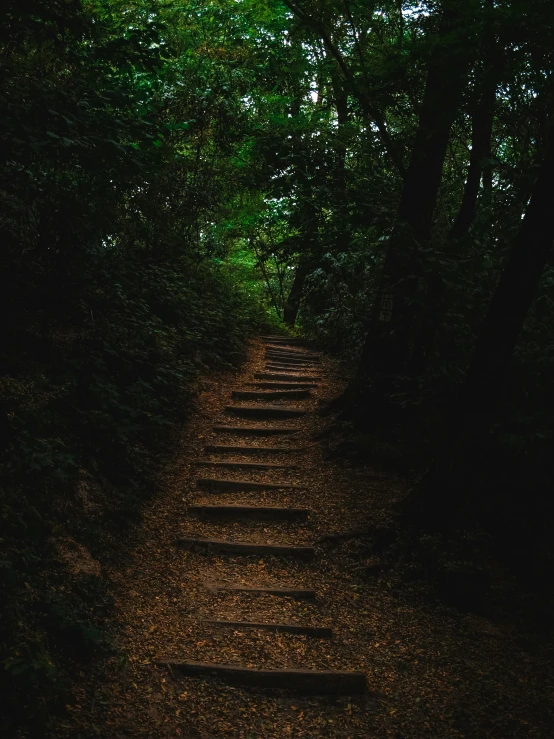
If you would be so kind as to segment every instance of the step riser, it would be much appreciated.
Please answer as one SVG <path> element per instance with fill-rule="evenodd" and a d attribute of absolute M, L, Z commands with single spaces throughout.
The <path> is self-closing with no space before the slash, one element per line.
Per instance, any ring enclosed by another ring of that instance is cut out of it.
<path fill-rule="evenodd" d="M 250 629 L 268 631 L 279 633 L 290 633 L 307 636 L 313 638 L 332 638 L 333 634 L 331 628 L 323 627 L 309 627 L 284 624 L 275 624 L 255 622 L 238 622 L 218 620 L 204 619 L 203 623 L 222 628 L 246 629 Z"/>
<path fill-rule="evenodd" d="M 306 390 L 316 388 L 319 386 L 315 383 L 301 383 L 297 384 L 293 383 L 282 383 L 276 382 L 274 383 L 261 381 L 259 382 L 248 383 L 248 385 L 256 387 L 260 389 L 270 389 L 272 388 L 285 390 L 289 389 L 294 390 Z"/>
<path fill-rule="evenodd" d="M 242 455 L 251 455 L 271 453 L 281 454 L 282 453 L 298 453 L 306 450 L 304 447 L 254 447 L 231 446 L 215 445 L 206 447 L 206 452 L 211 454 L 232 453 Z"/>
<path fill-rule="evenodd" d="M 303 356 L 290 354 L 279 352 L 268 352 L 264 355 L 269 358 L 282 359 L 286 361 L 295 362 L 299 362 L 316 364 L 320 362 L 319 358 L 315 358 L 310 356 Z"/>
<path fill-rule="evenodd" d="M 306 521 L 309 517 L 310 511 L 302 509 L 259 508 L 252 507 L 230 506 L 215 507 L 205 506 L 190 506 L 187 510 L 188 514 L 196 518 L 209 520 L 214 519 L 218 520 L 225 519 L 266 521 L 284 521 L 288 522 L 299 521 Z"/>
<path fill-rule="evenodd" d="M 279 380 L 296 382 L 305 380 L 311 383 L 321 383 L 321 377 L 309 375 L 301 375 L 271 372 L 264 372 L 262 373 L 254 373 L 254 378 L 261 380 Z"/>
<path fill-rule="evenodd" d="M 312 370 L 316 369 L 315 363 L 302 361 L 292 360 L 280 357 L 270 357 L 266 357 L 266 364 L 284 364 L 288 365 L 304 370 Z"/>
<path fill-rule="evenodd" d="M 305 399 L 310 396 L 310 389 L 297 389 L 295 390 L 286 390 L 270 392 L 256 391 L 233 391 L 232 396 L 233 398 L 245 400 L 272 400 L 289 399 L 294 400 Z"/>
<path fill-rule="evenodd" d="M 281 355 L 291 356 L 296 357 L 303 359 L 312 359 L 316 361 L 320 361 L 321 359 L 320 355 L 309 352 L 303 351 L 299 351 L 295 349 L 286 347 L 268 345 L 264 348 L 266 353 L 273 353 Z"/>
<path fill-rule="evenodd" d="M 207 553 L 220 552 L 229 554 L 244 555 L 288 557 L 309 561 L 313 560 L 315 556 L 315 551 L 313 547 L 299 547 L 279 545 L 269 545 L 249 543 L 220 541 L 214 540 L 202 540 L 185 537 L 181 537 L 176 542 L 177 545 L 183 547 Z"/>
<path fill-rule="evenodd" d="M 242 469 L 259 470 L 298 470 L 298 465 L 281 464 L 271 463 L 240 462 L 232 461 L 223 461 L 201 460 L 194 463 L 198 466 L 207 466 L 221 468 L 234 469 L 238 470 Z"/>
<path fill-rule="evenodd" d="M 292 345 L 288 346 L 282 343 L 277 342 L 266 341 L 264 344 L 266 350 L 287 351 L 294 352 L 298 354 L 307 354 L 315 356 L 320 356 L 316 350 L 307 348 L 307 347 L 299 345 Z"/>
<path fill-rule="evenodd" d="M 315 600 L 317 591 L 309 589 L 295 589 L 283 588 L 279 589 L 265 588 L 250 588 L 246 586 L 227 587 L 223 586 L 217 586 L 211 587 L 207 585 L 208 589 L 223 593 L 227 593 L 253 595 L 267 595 L 275 597 L 289 597 L 298 600 Z"/>
<path fill-rule="evenodd" d="M 208 478 L 201 478 L 197 480 L 197 488 L 210 492 L 236 491 L 263 490 L 306 490 L 306 486 L 292 484 L 279 481 L 275 483 L 244 481 L 224 480 Z"/>
<path fill-rule="evenodd" d="M 285 360 L 270 359 L 266 359 L 265 366 L 283 366 L 296 372 L 315 372 L 320 371 L 321 367 L 317 367 L 312 364 L 301 364 L 289 362 Z"/>
<path fill-rule="evenodd" d="M 226 406 L 225 411 L 239 417 L 245 418 L 272 419 L 286 419 L 297 418 L 305 415 L 306 411 L 294 409 L 288 409 L 276 407 L 274 408 L 264 408 L 248 407 Z"/>
<path fill-rule="evenodd" d="M 321 357 L 320 355 L 316 353 L 287 347 L 280 346 L 276 346 L 267 345 L 265 348 L 265 352 L 268 353 L 283 354 L 289 356 L 293 356 L 306 359 L 315 359 L 316 361 L 320 361 Z"/>
<path fill-rule="evenodd" d="M 305 344 L 304 340 L 297 338 L 281 336 L 272 336 L 268 335 L 266 336 L 260 336 L 261 340 L 268 343 L 288 344 L 297 346 Z"/>
<path fill-rule="evenodd" d="M 295 374 L 297 379 L 304 379 L 311 380 L 313 375 L 305 369 L 296 365 L 291 365 L 271 363 L 266 363 L 264 368 L 266 372 Z M 306 368 L 309 370 L 312 368 Z"/>
<path fill-rule="evenodd" d="M 287 435 L 298 433 L 299 429 L 295 428 L 276 427 L 274 428 L 229 426 L 219 425 L 213 427 L 213 430 L 220 433 L 226 433 L 247 436 L 264 436 Z"/>
<path fill-rule="evenodd" d="M 366 693 L 367 685 L 365 673 L 344 671 L 288 670 L 273 670 L 250 668 L 212 663 L 185 662 L 170 660 L 165 661 L 159 660 L 157 664 L 166 665 L 169 669 L 179 671 L 182 675 L 190 677 L 211 677 L 220 679 L 231 685 L 250 687 L 293 691 L 298 694 L 315 695 L 351 696 Z"/>
<path fill-rule="evenodd" d="M 266 352 L 265 355 L 267 357 L 281 359 L 285 361 L 294 362 L 314 363 L 318 363 L 320 360 L 307 356 L 299 356 L 285 353 L 277 352 Z"/>

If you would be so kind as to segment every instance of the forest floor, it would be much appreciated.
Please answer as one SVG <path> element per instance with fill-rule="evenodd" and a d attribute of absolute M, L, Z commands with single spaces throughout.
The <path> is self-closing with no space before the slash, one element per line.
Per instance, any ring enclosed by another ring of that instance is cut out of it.
<path fill-rule="evenodd" d="M 333 419 L 320 408 L 343 389 L 346 380 L 339 364 L 323 357 L 320 374 L 323 380 L 310 399 L 290 403 L 309 410 L 307 416 L 284 423 L 299 427 L 295 436 L 261 438 L 233 437 L 212 431 L 214 423 L 231 421 L 224 411 L 234 389 L 243 389 L 264 366 L 264 344 L 257 339 L 250 346 L 248 361 L 240 372 L 206 376 L 196 409 L 183 432 L 172 464 L 167 470 L 156 498 L 149 503 L 129 539 L 132 543 L 105 575 L 116 603 L 107 625 L 117 648 L 109 658 L 95 661 L 77 680 L 75 698 L 55 737 L 122 739 L 176 737 L 199 739 L 226 737 L 245 739 L 296 737 L 430 739 L 553 737 L 549 716 L 554 690 L 541 656 L 524 650 L 511 627 L 443 605 L 436 599 L 419 597 L 393 570 L 365 567 L 373 562 L 363 538 L 316 544 L 316 559 L 306 563 L 271 557 L 206 554 L 175 547 L 176 537 L 189 536 L 311 546 L 321 535 L 353 529 L 381 527 L 391 520 L 393 506 L 406 492 L 407 480 L 364 464 L 339 463 L 327 453 L 324 431 Z M 300 696 L 290 692 L 234 687 L 216 679 L 183 677 L 157 662 L 168 659 L 237 664 L 260 668 L 304 668 L 358 670 L 367 674 L 368 691 L 363 696 Z M 298 464 L 298 470 L 250 474 L 253 480 L 282 479 L 308 486 L 306 492 L 201 493 L 196 487 L 197 476 L 244 479 L 248 472 L 213 472 L 197 465 L 209 444 L 249 444 L 303 446 L 304 452 L 279 455 L 279 463 Z M 208 522 L 187 517 L 186 505 L 224 502 L 308 507 L 313 512 L 305 523 Z M 205 619 L 291 623 L 333 627 L 333 639 L 316 639 L 294 634 L 219 627 L 201 622 Z M 222 584 L 316 588 L 317 597 L 314 601 L 217 591 Z"/>

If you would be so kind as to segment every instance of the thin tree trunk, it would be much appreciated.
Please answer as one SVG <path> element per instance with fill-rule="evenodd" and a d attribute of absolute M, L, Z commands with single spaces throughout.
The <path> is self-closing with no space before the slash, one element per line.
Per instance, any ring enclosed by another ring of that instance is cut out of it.
<path fill-rule="evenodd" d="M 459 211 L 450 231 L 449 238 L 453 240 L 460 239 L 467 235 L 475 219 L 477 212 L 477 205 L 481 179 L 485 165 L 491 158 L 491 143 L 496 95 L 496 81 L 491 81 L 481 96 L 473 113 L 472 120 L 472 130 L 471 149 L 469 167 L 462 200 Z"/>
<path fill-rule="evenodd" d="M 310 271 L 308 262 L 300 262 L 297 268 L 291 289 L 285 305 L 283 319 L 285 323 L 291 327 L 294 327 L 302 299 L 305 280 Z"/>
<path fill-rule="evenodd" d="M 491 156 L 491 144 L 497 84 L 497 67 L 491 61 L 485 71 L 486 79 L 484 87 L 475 106 L 472 117 L 472 131 L 470 161 L 463 195 L 459 211 L 449 233 L 450 246 L 467 235 L 476 218 L 481 178 L 492 178 Z M 444 318 L 446 297 L 445 283 L 440 273 L 436 272 L 428 276 L 427 292 L 425 304 L 410 363 L 410 373 L 418 377 L 428 366 L 436 335 Z"/>
<path fill-rule="evenodd" d="M 484 191 L 492 184 L 492 153 L 491 148 L 492 132 L 496 102 L 496 91 L 504 65 L 503 55 L 498 47 L 495 30 L 496 13 L 493 0 L 484 0 L 484 32 L 482 44 L 483 69 L 482 76 L 482 85 L 477 97 L 472 115 L 472 132 L 470 162 L 462 200 L 459 211 L 450 231 L 449 238 L 453 241 L 463 238 L 469 231 L 474 222 L 477 212 L 480 183 L 482 177 Z"/>
<path fill-rule="evenodd" d="M 346 146 L 340 138 L 341 130 L 348 121 L 349 116 L 348 105 L 348 98 L 337 71 L 331 75 L 339 130 L 339 141 L 337 145 L 336 172 L 336 180 L 337 218 L 339 234 L 337 241 L 346 239 L 347 229 L 347 219 Z M 313 246 L 306 249 L 310 254 L 301 256 L 295 275 L 292 286 L 285 305 L 283 321 L 292 328 L 295 324 L 303 295 L 303 290 L 306 278 L 314 265 L 317 264 L 317 241 L 313 239 L 313 228 L 309 228 L 306 234 L 306 243 L 312 242 Z M 327 59 L 332 62 L 333 59 L 327 50 Z"/>
<path fill-rule="evenodd" d="M 294 0 L 284 0 L 285 5 L 307 26 L 316 32 L 324 45 L 328 54 L 335 59 L 344 77 L 350 92 L 358 101 L 364 114 L 365 119 L 376 125 L 385 149 L 392 163 L 401 175 L 405 175 L 405 168 L 403 160 L 403 152 L 398 142 L 389 132 L 384 114 L 374 105 L 366 92 L 361 89 L 359 82 L 343 55 L 333 40 L 332 35 L 322 22 L 305 11 Z"/>
<path fill-rule="evenodd" d="M 414 320 L 414 300 L 417 290 L 419 274 L 419 248 L 430 239 L 432 223 L 451 127 L 459 108 L 471 57 L 471 46 L 463 36 L 467 25 L 463 21 L 468 9 L 464 8 L 460 17 L 460 4 L 455 0 L 448 0 L 444 3 L 439 37 L 430 58 L 425 92 L 409 166 L 405 176 L 396 224 L 387 250 L 383 272 L 359 369 L 360 378 L 400 375 L 405 372 L 410 352 L 410 342 Z"/>
<path fill-rule="evenodd" d="M 554 130 L 551 130 L 551 137 L 545 157 L 520 229 L 516 238 L 475 348 L 462 394 L 461 404 L 464 414 L 481 413 L 483 409 L 494 410 L 502 396 L 507 373 L 516 343 L 523 327 L 524 320 L 535 296 L 545 264 L 551 252 L 554 238 Z"/>
<path fill-rule="evenodd" d="M 349 233 L 348 190 L 346 162 L 347 154 L 347 145 L 344 135 L 344 131 L 349 119 L 348 96 L 337 71 L 331 77 L 338 124 L 335 165 L 334 187 L 336 248 L 340 251 L 348 247 Z"/>
<path fill-rule="evenodd" d="M 506 384 L 516 344 L 523 328 L 525 318 L 535 297 L 546 262 L 551 254 L 554 240 L 554 130 L 520 229 L 515 240 L 477 341 L 463 387 L 436 452 L 435 461 L 427 478 L 413 496 L 410 516 L 417 516 L 423 526 L 443 528 L 456 519 L 455 510 L 471 499 L 473 470 L 480 468 L 482 454 L 488 454 L 487 442 L 490 426 L 506 395 Z"/>

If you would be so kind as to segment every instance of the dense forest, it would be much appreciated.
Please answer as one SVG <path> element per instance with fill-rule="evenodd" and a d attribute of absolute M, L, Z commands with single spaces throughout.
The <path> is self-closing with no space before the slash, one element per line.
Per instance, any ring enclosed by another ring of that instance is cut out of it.
<path fill-rule="evenodd" d="M 381 0 L 4 0 L 0 30 L 0 206 L 2 337 L 0 348 L 0 467 L 2 606 L 2 694 L 11 710 L 3 717 L 3 736 L 44 736 L 62 714 L 75 669 L 110 648 L 95 618 L 109 609 L 109 595 L 96 577 L 83 578 L 79 589 L 66 588 L 58 552 L 69 539 L 108 559 L 152 492 L 175 433 L 194 404 L 201 375 L 241 364 L 247 338 L 268 330 L 299 336 L 342 362 L 351 384 L 331 406 L 330 454 L 351 464 L 367 459 L 407 477 L 411 493 L 398 507 L 394 527 L 375 532 L 375 548 L 405 569 L 408 578 L 432 581 L 440 596 L 459 606 L 512 614 L 528 638 L 552 640 L 554 357 L 554 4 L 549 0 Z"/>

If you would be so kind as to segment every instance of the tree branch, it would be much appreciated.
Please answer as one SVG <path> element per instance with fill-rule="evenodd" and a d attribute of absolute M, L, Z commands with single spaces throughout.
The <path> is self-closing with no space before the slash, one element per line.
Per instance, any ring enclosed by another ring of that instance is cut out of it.
<path fill-rule="evenodd" d="M 360 91 L 353 73 L 340 50 L 333 41 L 329 33 L 321 23 L 309 15 L 292 0 L 283 0 L 284 4 L 301 20 L 319 34 L 326 48 L 334 58 L 351 88 L 353 94 L 358 100 L 365 116 L 371 118 L 377 127 L 383 142 L 392 162 L 403 178 L 405 176 L 406 170 L 399 148 L 388 131 L 384 117 L 370 102 L 366 94 Z"/>

